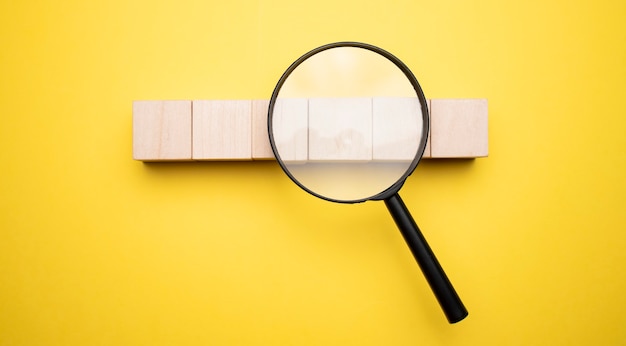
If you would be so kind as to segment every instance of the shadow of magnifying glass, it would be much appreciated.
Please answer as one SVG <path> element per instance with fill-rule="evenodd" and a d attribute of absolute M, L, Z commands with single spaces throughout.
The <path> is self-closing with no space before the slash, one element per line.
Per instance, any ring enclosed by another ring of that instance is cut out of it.
<path fill-rule="evenodd" d="M 268 129 L 271 147 L 282 169 L 298 186 L 313 195 L 332 202 L 357 203 L 372 200 L 383 200 L 426 278 L 449 322 L 456 323 L 468 315 L 467 311 L 398 193 L 403 184 L 419 163 L 426 145 L 429 125 L 428 110 L 423 92 L 417 80 L 407 66 L 389 52 L 375 46 L 354 42 L 338 42 L 319 47 L 305 54 L 294 62 L 280 78 L 270 100 L 268 116 Z"/>

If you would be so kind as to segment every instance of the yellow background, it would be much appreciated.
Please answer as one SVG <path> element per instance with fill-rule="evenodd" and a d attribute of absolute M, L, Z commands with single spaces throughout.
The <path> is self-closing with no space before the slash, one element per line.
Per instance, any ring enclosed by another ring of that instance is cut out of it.
<path fill-rule="evenodd" d="M 621 345 L 626 344 L 626 153 L 626 1 L 545 1 L 285 1 L 42 0 L 38 1 L 1 1 L 0 19 L 0 345 Z M 490 158 L 471 160 L 433 160 L 422 163 L 400 192 L 470 311 L 468 319 L 449 326 L 382 202 L 345 205 L 321 201 L 294 186 L 274 162 L 144 164 L 131 159 L 131 101 L 141 99 L 239 99 L 268 98 L 282 71 L 297 57 L 318 45 L 341 40 L 365 41 L 391 51 L 413 69 L 428 98 L 489 98 Z"/>

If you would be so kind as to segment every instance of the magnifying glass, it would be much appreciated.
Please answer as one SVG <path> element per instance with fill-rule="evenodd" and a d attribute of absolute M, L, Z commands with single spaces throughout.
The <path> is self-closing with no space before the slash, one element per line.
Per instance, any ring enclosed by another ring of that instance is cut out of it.
<path fill-rule="evenodd" d="M 310 194 L 332 202 L 357 203 L 372 200 L 383 200 L 427 280 L 449 322 L 456 323 L 468 315 L 467 311 L 398 193 L 405 180 L 414 170 L 422 157 L 428 136 L 429 118 L 425 97 L 419 83 L 408 67 L 392 54 L 378 47 L 358 42 L 337 42 L 316 48 L 297 59 L 284 73 L 277 84 L 270 100 L 268 115 L 268 130 L 271 146 L 278 163 L 291 180 Z"/>

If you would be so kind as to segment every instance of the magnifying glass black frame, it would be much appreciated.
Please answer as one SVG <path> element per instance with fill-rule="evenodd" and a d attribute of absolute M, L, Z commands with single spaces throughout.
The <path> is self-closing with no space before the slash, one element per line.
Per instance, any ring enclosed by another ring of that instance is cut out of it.
<path fill-rule="evenodd" d="M 357 42 L 337 42 L 321 46 L 310 51 L 303 55 L 290 65 L 288 69 L 283 73 L 272 94 L 269 105 L 268 114 L 268 133 L 272 150 L 279 164 L 288 177 L 304 190 L 319 198 L 334 202 L 345 203 L 357 203 L 369 200 L 383 200 L 433 291 L 449 323 L 457 323 L 466 317 L 468 313 L 459 297 L 398 193 L 400 189 L 408 177 L 414 171 L 423 155 L 428 137 L 429 123 L 429 114 L 425 96 L 416 78 L 407 66 L 400 60 L 390 53 L 378 47 L 368 44 Z M 273 111 L 282 86 L 291 74 L 298 66 L 311 57 L 324 51 L 342 47 L 351 47 L 369 50 L 386 58 L 397 66 L 404 74 L 412 85 L 420 104 L 423 123 L 421 137 L 415 157 L 403 175 L 393 184 L 382 192 L 366 198 L 351 200 L 341 200 L 318 194 L 305 186 L 295 178 L 281 158 L 275 142 L 273 131 Z"/>

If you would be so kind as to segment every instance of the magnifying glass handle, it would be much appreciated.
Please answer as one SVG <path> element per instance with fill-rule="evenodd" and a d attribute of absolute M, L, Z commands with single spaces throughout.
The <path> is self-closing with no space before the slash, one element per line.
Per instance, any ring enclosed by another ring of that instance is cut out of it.
<path fill-rule="evenodd" d="M 468 315 L 467 311 L 449 280 L 426 241 L 398 193 L 384 200 L 386 205 L 420 267 L 447 318 L 450 323 L 455 323 L 460 321 Z"/>

